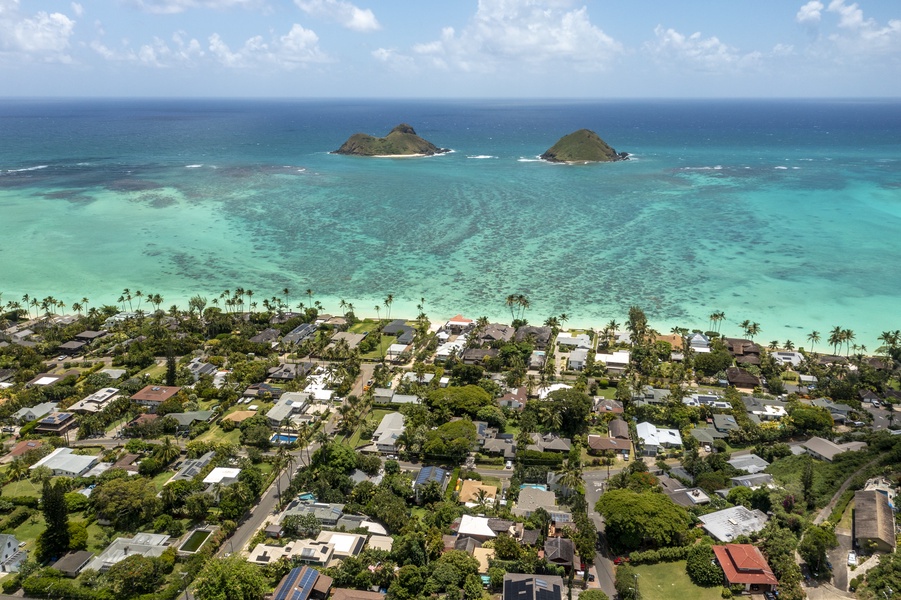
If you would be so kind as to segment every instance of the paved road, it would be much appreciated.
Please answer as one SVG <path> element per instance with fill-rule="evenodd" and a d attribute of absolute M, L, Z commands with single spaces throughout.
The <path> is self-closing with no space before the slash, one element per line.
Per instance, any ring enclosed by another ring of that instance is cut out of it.
<path fill-rule="evenodd" d="M 365 362 L 360 365 L 361 373 L 351 390 L 350 394 L 361 398 L 364 392 L 363 389 L 365 382 L 373 378 L 373 373 L 378 363 L 369 363 Z"/>
<path fill-rule="evenodd" d="M 828 552 L 828 560 L 833 564 L 833 579 L 832 583 L 834 587 L 842 591 L 847 591 L 849 582 L 849 568 L 847 564 L 848 553 L 852 548 L 852 539 L 849 531 L 842 532 L 836 531 L 836 536 L 839 543 L 837 547 Z"/>
<path fill-rule="evenodd" d="M 894 411 L 874 407 L 870 404 L 864 402 L 863 406 L 873 417 L 873 422 L 872 426 L 874 430 L 888 429 L 890 424 L 889 416 Z M 893 425 L 901 425 L 901 416 L 896 415 L 892 422 Z"/>

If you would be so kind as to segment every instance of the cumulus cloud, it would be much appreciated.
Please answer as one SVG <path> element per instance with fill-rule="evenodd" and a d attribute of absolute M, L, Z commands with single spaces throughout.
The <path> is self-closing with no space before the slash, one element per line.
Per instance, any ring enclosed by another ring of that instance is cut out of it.
<path fill-rule="evenodd" d="M 293 68 L 308 64 L 330 62 L 331 58 L 319 48 L 319 39 L 314 31 L 306 29 L 295 23 L 287 34 L 267 40 L 261 36 L 255 36 L 246 40 L 240 48 L 232 50 L 217 32 L 209 37 L 209 52 L 221 65 L 232 68 L 250 68 L 268 65 L 286 68 Z"/>
<path fill-rule="evenodd" d="M 18 60 L 27 59 L 57 62 L 72 62 L 67 52 L 77 22 L 63 13 L 40 11 L 32 15 L 23 14 L 20 10 L 18 0 L 0 0 L 0 54 L 10 55 Z"/>
<path fill-rule="evenodd" d="M 83 15 L 84 11 L 83 7 L 80 3 L 76 2 L 72 2 L 71 5 L 72 11 L 75 15 L 75 16 L 80 18 Z"/>
<path fill-rule="evenodd" d="M 832 0 L 826 11 L 838 15 L 838 24 L 839 31 L 829 36 L 830 40 L 836 44 L 843 55 L 857 55 L 890 54 L 901 51 L 901 19 L 892 19 L 883 25 L 871 18 L 866 18 L 862 10 L 857 3 L 846 4 L 844 0 Z"/>
<path fill-rule="evenodd" d="M 470 71 L 494 71 L 506 64 L 528 63 L 532 65 L 563 60 L 577 68 L 588 69 L 602 69 L 624 51 L 622 45 L 591 22 L 586 7 L 573 8 L 573 2 L 566 0 L 480 0 L 477 11 L 468 24 L 459 32 L 451 27 L 444 28 L 439 39 L 414 45 L 413 52 L 432 66 Z"/>
<path fill-rule="evenodd" d="M 176 66 L 193 66 L 205 53 L 196 39 L 185 40 L 183 32 L 176 32 L 169 42 L 155 36 L 151 43 L 141 45 L 136 49 L 132 48 L 127 41 L 122 41 L 122 48 L 111 48 L 98 40 L 92 41 L 88 46 L 101 57 L 112 62 L 128 62 L 148 67 L 165 68 Z"/>
<path fill-rule="evenodd" d="M 303 11 L 311 16 L 336 22 L 349 29 L 362 32 L 378 30 L 381 26 L 371 9 L 362 9 L 351 3 L 341 0 L 295 0 L 295 4 Z"/>
<path fill-rule="evenodd" d="M 654 31 L 656 37 L 654 41 L 646 43 L 645 48 L 661 63 L 679 63 L 684 64 L 695 70 L 714 72 L 723 72 L 744 69 L 757 66 L 763 55 L 759 52 L 741 53 L 735 48 L 721 41 L 715 36 L 704 38 L 699 31 L 687 36 L 671 28 L 665 28 L 658 24 Z"/>
<path fill-rule="evenodd" d="M 824 8 L 823 3 L 818 0 L 811 0 L 802 6 L 796 15 L 796 22 L 803 24 L 815 24 L 820 22 L 822 12 Z"/>
<path fill-rule="evenodd" d="M 184 12 L 187 10 L 196 8 L 219 9 L 226 9 L 236 7 L 242 7 L 247 8 L 261 5 L 261 0 L 132 0 L 132 4 L 136 6 L 141 10 L 149 13 L 158 14 L 175 14 Z"/>

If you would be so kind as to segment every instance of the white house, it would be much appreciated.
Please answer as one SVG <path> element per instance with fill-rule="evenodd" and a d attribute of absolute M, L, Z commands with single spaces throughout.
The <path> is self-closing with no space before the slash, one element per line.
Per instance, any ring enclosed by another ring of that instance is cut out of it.
<path fill-rule="evenodd" d="M 588 356 L 588 349 L 581 348 L 573 351 L 569 357 L 569 365 L 570 369 L 580 371 L 584 369 Z"/>
<path fill-rule="evenodd" d="M 660 448 L 682 448 L 682 440 L 678 430 L 659 428 L 648 422 L 641 422 L 636 425 L 636 431 L 639 444 L 642 448 L 642 453 L 649 456 L 655 456 Z"/>
<path fill-rule="evenodd" d="M 98 462 L 98 457 L 94 456 L 78 455 L 74 454 L 72 448 L 62 447 L 57 449 L 31 466 L 30 471 L 43 466 L 50 469 L 54 476 L 77 477 L 81 476 Z"/>
<path fill-rule="evenodd" d="M 373 434 L 372 440 L 376 445 L 378 451 L 382 453 L 391 454 L 396 451 L 396 442 L 403 432 L 405 427 L 405 417 L 399 412 L 386 414 Z"/>

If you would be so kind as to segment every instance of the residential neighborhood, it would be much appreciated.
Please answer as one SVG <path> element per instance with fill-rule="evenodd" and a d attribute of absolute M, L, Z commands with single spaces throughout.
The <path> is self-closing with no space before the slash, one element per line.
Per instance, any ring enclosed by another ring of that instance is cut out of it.
<path fill-rule="evenodd" d="M 585 595 L 585 600 L 676 598 L 874 598 L 901 576 L 901 561 L 896 561 L 895 495 L 901 478 L 901 423 L 895 428 L 901 336 L 888 332 L 876 355 L 841 355 L 845 341 L 833 338 L 829 356 L 788 343 L 760 344 L 748 325 L 743 338 L 720 335 L 721 319 L 712 317 L 708 329 L 656 333 L 639 307 L 629 309 L 629 319 L 592 328 L 565 328 L 565 314 L 529 325 L 522 309 L 509 324 L 457 315 L 447 320 L 397 318 L 386 298 L 383 318 L 358 320 L 350 303 L 329 315 L 316 302 L 293 311 L 282 298 L 268 299 L 260 312 L 242 290 L 222 295 L 224 309 L 198 297 L 189 311 L 134 311 L 127 301 L 70 314 L 36 314 L 7 304 L 0 335 L 2 454 L 0 461 L 0 583 L 5 593 L 57 598 L 230 598 L 229 589 L 251 589 L 247 598 L 398 600 L 429 598 L 560 600 Z"/>

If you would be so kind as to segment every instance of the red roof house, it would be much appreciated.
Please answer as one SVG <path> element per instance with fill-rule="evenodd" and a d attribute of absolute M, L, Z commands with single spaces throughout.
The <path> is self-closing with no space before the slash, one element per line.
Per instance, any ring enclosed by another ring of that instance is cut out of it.
<path fill-rule="evenodd" d="M 774 590 L 778 582 L 764 557 L 758 548 L 750 544 L 730 544 L 721 546 L 713 546 L 712 548 L 729 584 L 743 585 L 747 591 L 761 592 Z"/>

